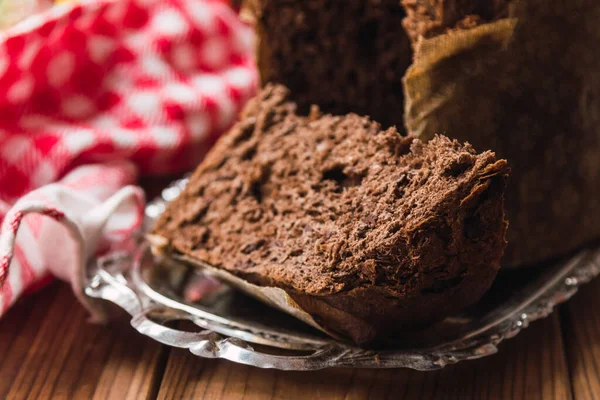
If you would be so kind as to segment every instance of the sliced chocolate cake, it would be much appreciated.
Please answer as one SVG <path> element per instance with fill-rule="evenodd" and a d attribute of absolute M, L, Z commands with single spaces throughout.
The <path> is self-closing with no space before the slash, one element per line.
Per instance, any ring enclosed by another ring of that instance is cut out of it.
<path fill-rule="evenodd" d="M 311 104 L 318 104 L 324 112 L 343 114 L 351 112 L 372 117 L 386 127 L 392 125 L 401 126 L 404 108 L 402 78 L 412 59 L 410 41 L 402 26 L 402 21 L 406 14 L 399 0 L 325 0 L 319 1 L 259 0 L 245 0 L 241 15 L 254 25 L 258 38 L 257 59 L 262 82 L 281 83 L 288 87 L 302 112 L 306 112 Z"/>
<path fill-rule="evenodd" d="M 477 154 L 472 147 L 438 136 L 426 144 L 410 137 L 402 137 L 393 127 L 386 130 L 366 117 L 322 115 L 315 107 L 308 117 L 296 115 L 297 104 L 289 101 L 289 91 L 282 86 L 268 85 L 247 106 L 239 122 L 221 139 L 194 173 L 182 195 L 170 204 L 153 229 L 152 235 L 161 239 L 166 254 L 183 254 L 231 273 L 253 284 L 283 288 L 301 307 L 328 329 L 362 344 L 403 329 L 418 328 L 476 302 L 489 287 L 496 275 L 505 242 L 506 223 L 503 211 L 503 194 L 508 168 L 505 160 L 497 160 L 492 152 Z"/>

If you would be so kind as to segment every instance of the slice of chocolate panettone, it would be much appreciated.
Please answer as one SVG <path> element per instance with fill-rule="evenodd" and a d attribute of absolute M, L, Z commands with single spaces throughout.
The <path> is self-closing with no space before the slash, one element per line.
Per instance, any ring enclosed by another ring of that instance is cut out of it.
<path fill-rule="evenodd" d="M 368 118 L 350 114 L 343 116 L 322 115 L 315 107 L 309 116 L 299 116 L 286 88 L 268 84 L 247 106 L 238 123 L 221 139 L 194 173 L 182 195 L 170 204 L 153 229 L 152 235 L 162 239 L 163 249 L 169 254 L 182 254 L 226 271 L 255 285 L 282 288 L 303 309 L 328 330 L 361 344 L 401 330 L 422 327 L 476 302 L 489 287 L 496 276 L 505 243 L 506 223 L 503 210 L 503 194 L 508 168 L 505 160 L 497 160 L 492 152 L 477 154 L 471 146 L 439 136 L 427 143 L 400 135 L 395 128 L 384 129 Z"/>

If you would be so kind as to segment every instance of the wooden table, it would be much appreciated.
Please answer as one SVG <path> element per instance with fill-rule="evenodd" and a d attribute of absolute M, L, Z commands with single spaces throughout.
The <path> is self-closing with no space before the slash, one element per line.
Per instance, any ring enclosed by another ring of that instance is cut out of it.
<path fill-rule="evenodd" d="M 43 398 L 114 399 L 177 398 L 224 399 L 382 399 L 443 398 L 504 399 L 511 398 L 534 399 L 600 399 L 600 279 L 582 289 L 572 300 L 546 319 L 534 323 L 515 338 L 502 343 L 498 354 L 484 359 L 462 363 L 434 372 L 420 372 L 408 370 L 369 370 L 335 369 L 313 372 L 286 372 L 253 368 L 226 361 L 197 358 L 186 350 L 168 348 L 140 335 L 130 327 L 126 318 L 118 319 L 108 326 L 95 326 L 86 322 L 86 312 L 77 302 L 66 284 L 57 283 L 21 301 L 0 322 L 0 399 Z"/>

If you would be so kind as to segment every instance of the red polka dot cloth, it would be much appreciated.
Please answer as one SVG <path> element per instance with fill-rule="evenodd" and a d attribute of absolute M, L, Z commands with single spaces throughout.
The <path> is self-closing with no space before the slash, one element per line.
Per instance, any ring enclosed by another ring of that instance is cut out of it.
<path fill-rule="evenodd" d="M 0 239 L 0 316 L 24 293 L 35 289 L 53 276 L 71 281 L 76 294 L 83 300 L 78 277 L 85 262 L 104 248 L 108 241 L 123 239 L 141 225 L 144 200 L 143 191 L 134 185 L 139 175 L 168 174 L 183 172 L 195 166 L 218 137 L 233 122 L 242 106 L 255 92 L 258 80 L 252 55 L 253 37 L 250 28 L 243 24 L 224 0 L 98 0 L 63 4 L 33 16 L 0 33 L 0 217 L 2 224 Z"/>

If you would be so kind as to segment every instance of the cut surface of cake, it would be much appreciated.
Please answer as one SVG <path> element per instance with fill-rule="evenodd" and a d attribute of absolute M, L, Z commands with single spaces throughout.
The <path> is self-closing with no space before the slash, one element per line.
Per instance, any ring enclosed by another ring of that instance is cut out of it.
<path fill-rule="evenodd" d="M 412 51 L 409 39 L 401 24 L 406 14 L 399 0 L 323 0 L 313 1 L 263 0 L 245 0 L 242 14 L 255 28 L 258 42 L 257 51 L 257 62 L 263 83 L 273 82 L 283 84 L 290 89 L 301 110 L 306 110 L 313 104 L 317 104 L 325 112 L 343 114 L 351 112 L 370 116 L 386 127 L 392 125 L 401 126 L 404 108 L 402 78 L 412 59 Z"/>
<path fill-rule="evenodd" d="M 471 146 L 439 136 L 426 143 L 399 134 L 395 128 L 384 129 L 377 123 L 354 114 L 342 116 L 322 115 L 315 106 L 308 116 L 299 115 L 286 87 L 268 84 L 246 107 L 239 122 L 218 142 L 192 176 L 183 193 L 169 205 L 154 227 L 151 234 L 165 239 L 167 254 L 182 254 L 224 270 L 253 284 L 283 288 L 303 309 L 330 330 L 361 344 L 406 329 L 419 328 L 476 302 L 490 286 L 496 275 L 505 243 L 506 223 L 503 210 L 503 195 L 508 168 L 505 160 L 499 160 L 489 151 L 477 154 Z"/>

